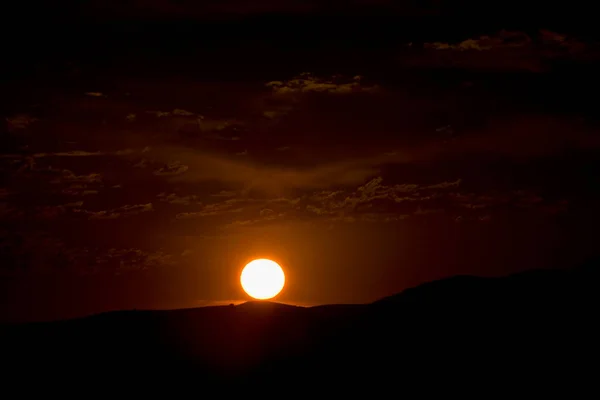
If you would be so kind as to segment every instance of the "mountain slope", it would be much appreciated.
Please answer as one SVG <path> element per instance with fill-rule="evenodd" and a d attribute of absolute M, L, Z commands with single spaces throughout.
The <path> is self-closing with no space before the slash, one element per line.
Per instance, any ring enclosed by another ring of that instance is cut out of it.
<path fill-rule="evenodd" d="M 169 311 L 129 311 L 109 313 L 76 320 L 5 327 L 1 338 L 3 359 L 17 379 L 24 379 L 17 371 L 27 371 L 27 378 L 49 378 L 63 376 L 102 381 L 108 372 L 112 377 L 106 384 L 142 375 L 147 380 L 153 377 L 165 382 L 191 375 L 195 382 L 242 382 L 255 385 L 267 384 L 271 380 L 295 384 L 299 376 L 310 377 L 311 385 L 342 385 L 345 381 L 390 383 L 384 377 L 403 376 L 407 384 L 430 378 L 456 380 L 460 375 L 511 382 L 523 374 L 534 376 L 565 376 L 586 372 L 585 361 L 591 359 L 598 351 L 594 312 L 598 297 L 598 270 L 594 265 L 575 270 L 561 271 L 535 271 L 502 278 L 456 277 L 423 285 L 368 305 L 343 306 L 295 307 L 274 303 L 251 302 L 241 305 Z"/>

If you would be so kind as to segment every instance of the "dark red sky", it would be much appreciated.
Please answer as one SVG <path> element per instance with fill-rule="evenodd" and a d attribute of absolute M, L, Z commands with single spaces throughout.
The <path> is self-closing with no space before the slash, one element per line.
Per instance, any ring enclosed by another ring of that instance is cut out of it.
<path fill-rule="evenodd" d="M 0 306 L 1 320 L 60 318 L 112 309 L 185 307 L 245 300 L 237 279 L 242 266 L 252 258 L 265 257 L 281 262 L 289 281 L 278 301 L 300 304 L 368 302 L 423 282 L 455 274 L 499 275 L 530 268 L 572 266 L 595 254 L 598 242 L 589 232 L 598 223 L 598 120 L 589 99 L 596 93 L 597 45 L 589 38 L 567 32 L 555 33 L 542 23 L 502 32 L 494 23 L 486 30 L 475 24 L 452 31 L 419 29 L 398 31 L 389 20 L 371 20 L 364 24 L 328 25 L 313 11 L 291 24 L 270 17 L 263 23 L 224 24 L 178 23 L 142 25 L 132 19 L 85 28 L 82 24 L 64 25 L 37 38 L 15 36 L 2 83 L 2 140 L 0 201 L 2 270 Z M 307 9 L 309 2 L 253 2 L 255 9 L 281 11 Z M 254 13 L 239 2 L 215 2 L 202 7 Z M 144 2 L 145 7 L 167 13 L 188 2 Z"/>

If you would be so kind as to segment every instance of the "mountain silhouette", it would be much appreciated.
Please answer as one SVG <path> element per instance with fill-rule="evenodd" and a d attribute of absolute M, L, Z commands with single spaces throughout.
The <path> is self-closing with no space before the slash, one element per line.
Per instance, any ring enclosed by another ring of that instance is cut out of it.
<path fill-rule="evenodd" d="M 557 382 L 585 381 L 594 370 L 590 363 L 598 356 L 597 306 L 598 302 L 598 267 L 593 263 L 572 270 L 539 270 L 498 278 L 459 276 L 425 284 L 366 305 L 340 305 L 300 307 L 271 302 L 251 301 L 244 304 L 168 311 L 128 311 L 112 312 L 73 320 L 5 326 L 1 330 L 2 359 L 9 372 L 4 382 L 20 382 L 24 379 L 75 379 L 108 388 L 117 385 L 139 385 L 140 391 L 158 383 L 179 382 L 177 387 L 215 384 L 230 388 L 237 384 L 266 388 L 276 382 L 307 391 L 326 386 L 350 394 L 356 387 L 419 387 L 423 385 L 486 386 L 504 388 L 553 380 Z"/>

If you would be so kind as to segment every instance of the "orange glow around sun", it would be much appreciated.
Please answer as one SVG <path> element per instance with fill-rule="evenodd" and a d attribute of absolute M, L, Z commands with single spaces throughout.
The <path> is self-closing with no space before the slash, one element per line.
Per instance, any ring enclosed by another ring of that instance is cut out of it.
<path fill-rule="evenodd" d="M 279 294 L 285 285 L 285 276 L 281 267 L 274 261 L 266 259 L 258 259 L 252 261 L 245 266 L 241 274 L 240 280 L 242 287 L 247 294 L 251 297 L 258 300 L 267 300 L 272 298 Z"/>

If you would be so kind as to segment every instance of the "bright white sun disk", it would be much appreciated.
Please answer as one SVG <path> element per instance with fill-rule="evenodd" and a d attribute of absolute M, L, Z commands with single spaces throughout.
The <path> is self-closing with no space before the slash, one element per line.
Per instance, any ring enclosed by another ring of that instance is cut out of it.
<path fill-rule="evenodd" d="M 242 271 L 240 279 L 242 287 L 247 294 L 257 300 L 266 300 L 274 297 L 281 292 L 285 283 L 285 276 L 283 270 L 276 262 L 266 259 L 257 259 L 247 264 Z"/>

